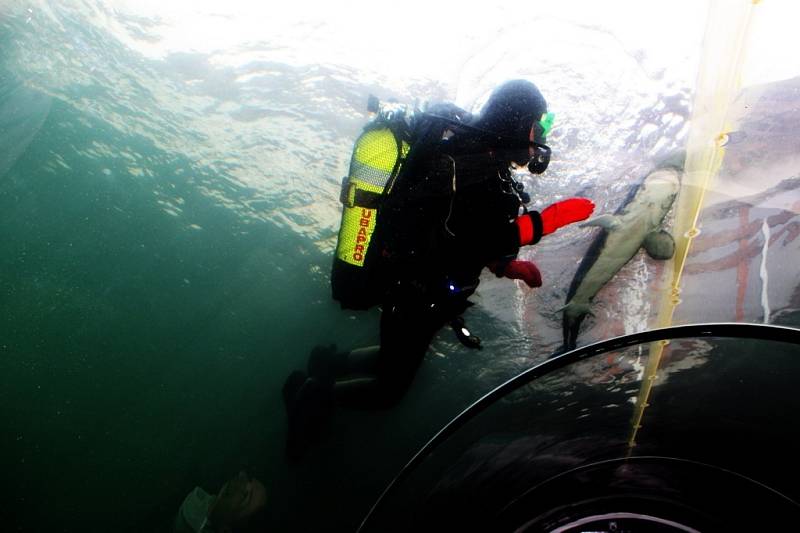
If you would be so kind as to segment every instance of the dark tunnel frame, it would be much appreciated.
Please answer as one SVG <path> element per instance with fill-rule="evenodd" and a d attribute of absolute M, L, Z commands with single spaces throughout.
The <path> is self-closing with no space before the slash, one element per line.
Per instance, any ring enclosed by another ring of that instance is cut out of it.
<path fill-rule="evenodd" d="M 416 453 L 387 486 L 370 509 L 358 528 L 359 533 L 365 528 L 375 512 L 403 480 L 439 446 L 468 422 L 496 402 L 510 393 L 551 372 L 561 369 L 579 361 L 614 350 L 656 341 L 690 338 L 737 338 L 776 341 L 800 345 L 800 329 L 790 327 L 761 324 L 737 323 L 701 323 L 660 328 L 618 337 L 581 347 L 549 359 L 517 375 L 480 398 L 455 417 L 438 432 Z"/>

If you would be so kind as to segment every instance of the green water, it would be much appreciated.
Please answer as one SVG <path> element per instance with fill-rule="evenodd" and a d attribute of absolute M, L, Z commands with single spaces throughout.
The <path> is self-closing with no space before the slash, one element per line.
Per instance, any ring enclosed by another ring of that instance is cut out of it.
<path fill-rule="evenodd" d="M 163 493 L 165 487 L 223 468 L 250 438 L 265 440 L 266 420 L 280 415 L 274 392 L 308 325 L 320 320 L 321 308 L 288 306 L 290 299 L 318 300 L 325 291 L 322 281 L 297 275 L 308 267 L 273 249 L 275 241 L 298 253 L 303 242 L 266 225 L 246 229 L 232 212 L 215 205 L 192 188 L 191 162 L 165 156 L 143 140 L 124 136 L 56 101 L 40 132 L 1 183 L 3 302 L 2 306 L 4 399 L 2 410 L 13 440 L 11 455 L 24 483 L 15 494 L 23 509 L 42 509 L 43 525 L 58 516 L 97 517 L 96 503 L 112 517 L 122 511 L 111 504 L 121 497 L 131 498 L 129 511 L 145 512 L 154 503 L 143 495 Z M 147 160 L 153 179 L 134 179 L 120 167 L 117 158 L 86 157 L 96 141 L 128 150 Z M 184 199 L 181 219 L 165 213 L 155 200 L 163 189 Z M 215 433 L 228 438 L 206 439 Z M 248 418 L 255 422 L 244 431 Z"/>
<path fill-rule="evenodd" d="M 58 98 L 52 98 L 42 124 L 0 181 L 0 326 L 2 333 L 0 408 L 3 430 L 4 498 L 14 512 L 15 531 L 165 531 L 184 496 L 197 484 L 212 492 L 243 465 L 266 484 L 270 493 L 270 522 L 276 530 L 353 529 L 382 488 L 416 448 L 478 393 L 462 386 L 443 399 L 435 392 L 459 364 L 442 360 L 421 373 L 419 391 L 393 413 L 341 413 L 330 438 L 301 465 L 289 468 L 282 455 L 285 419 L 278 391 L 288 371 L 300 367 L 313 344 L 335 341 L 349 347 L 377 341 L 377 313 L 364 313 L 353 319 L 330 300 L 326 274 L 331 258 L 298 234 L 268 221 L 257 221 L 206 193 L 207 186 L 221 187 L 229 198 L 248 200 L 258 192 L 230 184 L 188 158 L 165 152 L 143 137 L 108 125 Z M 6 88 L 22 85 L 5 72 Z M 147 171 L 143 176 L 129 169 L 138 165 Z"/>

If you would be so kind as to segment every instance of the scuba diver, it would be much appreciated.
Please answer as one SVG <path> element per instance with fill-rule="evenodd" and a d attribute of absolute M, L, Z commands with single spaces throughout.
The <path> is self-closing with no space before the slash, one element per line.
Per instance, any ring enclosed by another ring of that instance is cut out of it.
<path fill-rule="evenodd" d="M 345 180 L 342 197 L 345 207 L 332 274 L 333 295 L 345 308 L 365 309 L 378 304 L 381 308 L 379 346 L 339 352 L 334 345 L 312 349 L 306 372 L 293 371 L 282 388 L 288 416 L 287 455 L 298 460 L 310 442 L 318 438 L 335 405 L 361 409 L 380 409 L 394 406 L 407 391 L 435 334 L 448 323 L 465 346 L 480 349 L 480 340 L 468 332 L 462 317 L 479 282 L 481 271 L 487 267 L 497 276 L 524 281 L 530 287 L 542 286 L 541 274 L 534 263 L 517 259 L 520 247 L 530 245 L 565 225 L 589 218 L 595 205 L 586 198 L 571 198 L 554 204 L 537 213 L 524 207 L 531 200 L 513 174 L 525 168 L 532 174 L 542 174 L 550 161 L 550 150 L 545 143 L 553 120 L 543 96 L 532 82 L 514 79 L 497 87 L 476 118 L 452 104 L 437 104 L 412 117 L 395 111 L 376 126 L 368 125 L 354 149 L 350 177 Z M 369 154 L 370 146 L 383 138 L 393 157 L 381 159 Z M 353 178 L 365 169 L 382 170 L 383 182 L 377 182 L 374 173 L 358 181 Z M 353 245 L 347 249 L 345 239 L 351 238 Z"/>

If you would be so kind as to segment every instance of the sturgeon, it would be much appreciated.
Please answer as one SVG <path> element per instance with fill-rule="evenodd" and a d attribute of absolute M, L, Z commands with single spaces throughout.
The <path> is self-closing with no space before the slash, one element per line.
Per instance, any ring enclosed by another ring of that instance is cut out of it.
<path fill-rule="evenodd" d="M 641 183 L 629 196 L 615 214 L 605 214 L 586 221 L 581 227 L 598 226 L 604 230 L 592 245 L 581 262 L 567 294 L 567 302 L 563 309 L 563 328 L 564 352 L 575 348 L 581 323 L 587 314 L 591 314 L 590 305 L 595 296 L 642 247 L 654 259 L 665 260 L 674 256 L 675 244 L 671 235 L 662 229 L 662 225 L 679 191 L 682 169 L 675 166 L 656 168 L 643 179 Z"/>

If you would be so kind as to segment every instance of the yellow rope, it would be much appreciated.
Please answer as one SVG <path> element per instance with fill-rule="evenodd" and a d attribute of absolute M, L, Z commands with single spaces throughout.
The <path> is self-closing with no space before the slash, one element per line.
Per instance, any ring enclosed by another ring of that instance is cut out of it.
<path fill-rule="evenodd" d="M 681 278 L 693 239 L 699 234 L 698 223 L 706 192 L 719 171 L 724 155 L 724 142 L 729 107 L 739 91 L 741 71 L 752 14 L 753 0 L 713 0 L 710 5 L 692 113 L 690 134 L 687 143 L 687 153 L 680 194 L 676 203 L 673 235 L 676 244 L 671 283 L 663 289 L 656 327 L 671 326 L 675 308 L 680 302 Z M 664 348 L 669 342 L 659 341 L 651 344 L 642 382 L 635 407 L 628 444 L 628 456 L 632 453 L 645 411 L 649 404 L 652 387 L 656 379 Z"/>

